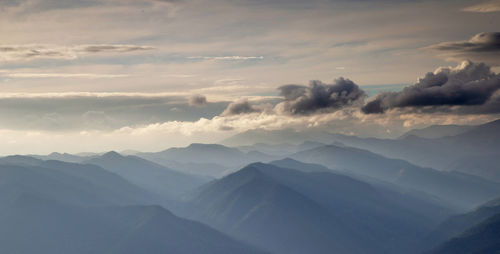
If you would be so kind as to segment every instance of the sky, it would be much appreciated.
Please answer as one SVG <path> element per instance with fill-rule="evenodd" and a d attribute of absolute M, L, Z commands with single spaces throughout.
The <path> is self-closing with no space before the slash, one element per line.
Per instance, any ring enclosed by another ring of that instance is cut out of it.
<path fill-rule="evenodd" d="M 438 1 L 352 0 L 231 0 L 0 0 L 0 126 L 1 154 L 126 150 L 157 151 L 173 146 L 183 146 L 193 142 L 215 142 L 250 129 L 318 128 L 327 131 L 353 135 L 394 138 L 411 129 L 436 124 L 478 124 L 500 118 L 500 0 L 483 1 L 447 0 Z"/>

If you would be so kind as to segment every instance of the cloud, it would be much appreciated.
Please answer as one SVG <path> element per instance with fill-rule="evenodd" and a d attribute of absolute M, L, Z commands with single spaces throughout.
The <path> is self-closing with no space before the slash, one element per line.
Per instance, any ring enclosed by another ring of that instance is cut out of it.
<path fill-rule="evenodd" d="M 245 114 L 260 112 L 260 109 L 250 104 L 247 99 L 243 99 L 230 103 L 221 115 L 223 116 L 227 116 Z"/>
<path fill-rule="evenodd" d="M 188 57 L 188 59 L 192 59 L 211 60 L 233 61 L 252 60 L 263 60 L 264 58 L 264 56 L 190 56 L 192 57 Z"/>
<path fill-rule="evenodd" d="M 25 13 L 38 13 L 43 11 L 62 10 L 74 9 L 83 8 L 100 7 L 111 6 L 117 7 L 127 5 L 134 5 L 144 7 L 153 5 L 157 3 L 170 5 L 175 2 L 180 2 L 180 0 L 66 0 L 62 1 L 58 0 L 2 0 L 0 3 L 0 7 L 16 7 Z"/>
<path fill-rule="evenodd" d="M 116 74 L 105 74 L 83 73 L 13 73 L 1 74 L 0 72 L 0 77 L 13 78 L 85 78 L 89 79 L 104 78 L 120 78 L 127 77 L 130 75 Z"/>
<path fill-rule="evenodd" d="M 356 103 L 363 101 L 366 95 L 364 91 L 358 87 L 355 83 L 348 79 L 340 78 L 335 80 L 333 84 L 325 84 L 320 81 L 311 81 L 309 86 L 297 85 L 285 85 L 278 88 L 280 95 L 284 97 L 284 101 L 277 105 L 277 109 L 282 112 L 294 114 L 301 114 L 305 115 L 320 112 L 331 112 Z"/>
<path fill-rule="evenodd" d="M 440 52 L 440 55 L 455 60 L 465 60 L 469 59 L 484 62 L 493 65 L 500 65 L 500 32 L 495 32 L 487 33 L 483 32 L 475 35 L 467 41 L 449 42 L 444 42 L 426 47 L 426 48 Z"/>
<path fill-rule="evenodd" d="M 120 53 L 127 52 L 138 51 L 151 50 L 156 48 L 148 46 L 126 45 L 109 45 L 103 44 L 101 45 L 83 45 L 76 47 L 76 51 L 81 52 L 91 53 L 110 52 L 116 52 Z"/>
<path fill-rule="evenodd" d="M 465 106 L 484 105 L 500 88 L 500 75 L 492 72 L 489 67 L 483 63 L 473 63 L 469 61 L 464 61 L 455 68 L 449 67 L 438 68 L 435 72 L 429 72 L 415 84 L 405 88 L 399 92 L 388 92 L 377 95 L 375 99 L 366 104 L 362 109 L 365 114 L 378 113 L 383 113 L 387 110 L 395 108 L 406 108 L 411 107 L 415 108 L 432 107 L 431 111 L 439 110 L 439 107 L 446 106 Z"/>
<path fill-rule="evenodd" d="M 201 107 L 206 105 L 207 104 L 207 100 L 205 96 L 203 95 L 194 95 L 189 98 L 189 105 L 194 106 L 196 106 Z"/>
<path fill-rule="evenodd" d="M 61 60 L 75 59 L 82 55 L 102 53 L 127 53 L 129 52 L 151 50 L 155 48 L 154 47 L 133 45 L 115 45 L 111 44 L 85 45 L 68 46 L 46 45 L 37 45 L 35 44 L 31 45 L 28 44 L 24 45 L 0 45 L 0 61 L 25 61 L 39 59 L 63 59 Z"/>
<path fill-rule="evenodd" d="M 74 93 L 48 93 L 42 94 L 24 93 L 11 94 L 0 93 L 0 129 L 29 130 L 44 130 L 56 132 L 61 132 L 83 130 L 105 130 L 121 128 L 125 126 L 137 126 L 169 121 L 195 121 L 201 118 L 211 118 L 220 114 L 227 106 L 229 102 L 205 102 L 203 107 L 190 107 L 187 95 L 182 96 L 156 93 Z"/>
<path fill-rule="evenodd" d="M 499 12 L 500 10 L 500 0 L 493 0 L 491 1 L 486 1 L 481 3 L 466 7 L 467 8 L 462 9 L 462 11 L 471 12 L 487 13 L 492 12 Z"/>

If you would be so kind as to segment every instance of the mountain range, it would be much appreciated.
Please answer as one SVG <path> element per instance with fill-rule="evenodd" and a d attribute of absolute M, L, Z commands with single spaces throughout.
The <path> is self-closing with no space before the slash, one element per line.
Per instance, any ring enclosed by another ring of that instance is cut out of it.
<path fill-rule="evenodd" d="M 317 163 L 329 168 L 343 170 L 357 174 L 396 184 L 402 187 L 409 188 L 433 195 L 447 202 L 463 209 L 469 209 L 496 197 L 500 196 L 500 184 L 478 177 L 455 172 L 446 172 L 417 166 L 402 160 L 387 158 L 362 149 L 329 145 L 291 155 L 294 159 L 306 162 Z"/>
<path fill-rule="evenodd" d="M 55 153 L 47 155 L 14 156 L 0 157 L 0 253 L 70 253 L 170 253 L 174 254 L 195 253 L 250 253 L 297 254 L 301 253 L 376 254 L 497 254 L 500 244 L 500 196 L 498 143 L 500 120 L 477 126 L 437 126 L 411 131 L 397 139 L 364 138 L 311 131 L 303 133 L 290 130 L 266 132 L 253 131 L 232 140 L 255 137 L 255 142 L 231 147 L 218 144 L 195 144 L 154 153 L 127 151 L 128 155 L 115 152 L 77 154 Z M 276 143 L 284 137 L 291 137 L 286 143 Z"/>
<path fill-rule="evenodd" d="M 429 253 L 436 254 L 464 254 L 468 253 L 481 254 L 494 254 L 500 252 L 500 199 L 495 199 L 482 205 L 470 212 L 451 217 L 440 225 L 430 234 L 425 239 L 425 245 L 433 247 Z"/>
<path fill-rule="evenodd" d="M 109 152 L 100 156 L 85 160 L 84 163 L 97 165 L 111 172 L 118 174 L 130 182 L 159 195 L 171 200 L 186 192 L 196 188 L 209 181 L 209 179 L 176 171 L 133 155 L 123 156 L 116 152 Z"/>
<path fill-rule="evenodd" d="M 130 183 L 119 176 L 94 165 L 73 164 L 57 161 L 41 161 L 25 158 L 24 161 L 39 162 L 39 166 L 0 164 L 0 253 L 38 253 L 44 254 L 65 253 L 186 253 L 205 253 L 209 254 L 222 253 L 263 253 L 255 248 L 236 240 L 200 223 L 180 218 L 163 208 L 153 204 L 158 202 L 157 196 Z M 22 157 L 17 157 L 15 161 L 22 161 Z"/>
<path fill-rule="evenodd" d="M 309 173 L 262 163 L 253 163 L 234 173 L 206 185 L 190 195 L 187 213 L 189 217 L 203 222 L 229 234 L 245 240 L 265 250 L 276 253 L 399 253 L 404 249 L 417 243 L 416 239 L 422 236 L 451 211 L 431 203 L 419 203 L 429 208 L 426 213 L 420 214 L 400 204 L 412 198 L 403 194 L 386 195 L 386 190 L 382 191 L 370 185 L 346 176 L 324 171 L 304 170 Z"/>

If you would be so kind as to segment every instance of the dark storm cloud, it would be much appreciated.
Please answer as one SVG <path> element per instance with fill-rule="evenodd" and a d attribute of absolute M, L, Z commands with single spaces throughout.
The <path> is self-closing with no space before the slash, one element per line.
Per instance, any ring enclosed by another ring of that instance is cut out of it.
<path fill-rule="evenodd" d="M 227 107 L 222 114 L 224 116 L 236 115 L 243 114 L 247 114 L 251 113 L 260 112 L 260 110 L 249 103 L 248 100 L 242 99 L 244 100 L 240 100 L 230 103 Z"/>
<path fill-rule="evenodd" d="M 493 73 L 487 65 L 483 63 L 474 63 L 467 61 L 455 68 L 440 68 L 433 73 L 429 72 L 415 84 L 405 88 L 400 92 L 393 92 L 381 93 L 372 101 L 366 104 L 362 109 L 365 114 L 378 113 L 382 113 L 389 109 L 396 108 L 405 108 L 410 107 L 417 108 L 430 106 L 437 110 L 442 106 L 445 108 L 451 106 L 476 106 L 475 109 L 486 108 L 490 107 L 486 105 L 500 88 L 500 75 Z"/>
<path fill-rule="evenodd" d="M 444 42 L 426 47 L 429 49 L 437 51 L 441 53 L 445 57 L 463 60 L 472 59 L 470 60 L 485 62 L 492 65 L 500 65 L 500 32 L 492 32 L 488 33 L 484 32 L 475 35 L 469 41 L 449 42 Z"/>
<path fill-rule="evenodd" d="M 189 105 L 194 106 L 199 106 L 197 107 L 205 106 L 207 104 L 207 100 L 205 96 L 201 95 L 194 95 L 189 98 Z"/>
<path fill-rule="evenodd" d="M 296 85 L 287 85 L 279 87 L 280 95 L 284 97 L 284 101 L 279 105 L 284 112 L 294 114 L 303 114 L 305 115 L 320 112 L 331 112 L 353 104 L 362 101 L 366 96 L 365 92 L 358 87 L 355 83 L 348 79 L 339 78 L 332 84 L 326 84 L 319 81 L 311 81 L 308 86 Z"/>

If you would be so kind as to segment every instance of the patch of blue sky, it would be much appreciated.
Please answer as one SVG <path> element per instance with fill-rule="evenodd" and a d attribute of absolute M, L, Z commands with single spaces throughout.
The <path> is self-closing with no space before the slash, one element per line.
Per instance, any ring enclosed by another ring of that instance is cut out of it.
<path fill-rule="evenodd" d="M 380 85 L 364 85 L 360 86 L 367 94 L 368 96 L 372 96 L 378 93 L 383 92 L 395 92 L 400 91 L 405 87 L 411 85 L 409 84 L 382 84 Z"/>

